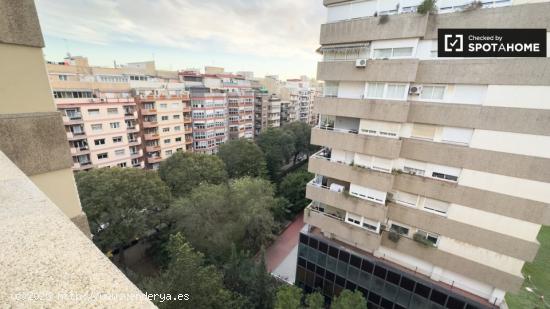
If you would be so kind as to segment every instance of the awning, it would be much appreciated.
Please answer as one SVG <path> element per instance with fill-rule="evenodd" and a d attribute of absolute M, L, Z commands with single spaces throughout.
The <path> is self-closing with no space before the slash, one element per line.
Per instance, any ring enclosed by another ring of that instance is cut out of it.
<path fill-rule="evenodd" d="M 334 45 L 325 45 L 320 47 L 317 51 L 317 52 L 321 53 L 329 51 L 357 51 L 362 49 L 367 48 L 371 45 L 368 41 L 363 43 L 344 44 Z"/>

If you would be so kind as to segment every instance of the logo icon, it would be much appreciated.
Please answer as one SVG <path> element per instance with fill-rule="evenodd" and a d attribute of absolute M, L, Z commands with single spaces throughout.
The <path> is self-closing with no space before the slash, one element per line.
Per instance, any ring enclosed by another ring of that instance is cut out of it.
<path fill-rule="evenodd" d="M 461 34 L 445 34 L 444 37 L 444 44 L 445 52 L 463 52 L 463 35 Z"/>

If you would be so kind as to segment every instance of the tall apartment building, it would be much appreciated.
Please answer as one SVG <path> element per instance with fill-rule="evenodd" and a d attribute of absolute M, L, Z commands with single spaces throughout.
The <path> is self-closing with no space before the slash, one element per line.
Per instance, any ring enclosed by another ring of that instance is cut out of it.
<path fill-rule="evenodd" d="M 274 94 L 270 94 L 265 88 L 259 88 L 255 93 L 255 105 L 254 110 L 255 132 L 254 132 L 256 136 L 268 128 L 275 127 L 280 127 L 281 123 L 281 112 L 282 104 L 281 100 L 278 96 Z"/>
<path fill-rule="evenodd" d="M 82 170 L 105 167 L 141 167 L 156 168 L 161 160 L 177 150 L 192 150 L 189 102 L 189 98 L 183 83 L 179 83 L 178 72 L 156 70 L 154 62 L 130 63 L 123 67 L 109 68 L 90 66 L 86 57 L 68 57 L 63 63 L 48 63 L 47 68 L 55 102 L 59 111 L 63 113 L 63 118 L 74 164 L 72 170 Z M 156 116 L 152 111 L 144 107 L 148 103 L 156 104 L 157 100 L 160 109 L 159 113 L 164 113 L 154 125 L 150 120 Z M 151 151 L 153 144 L 157 145 L 156 152 Z M 172 126 L 168 129 L 163 123 Z M 157 136 L 158 140 L 150 139 Z M 164 120 L 167 116 L 172 118 Z"/>
<path fill-rule="evenodd" d="M 300 79 L 288 79 L 285 84 L 285 88 L 283 99 L 291 102 L 295 106 L 297 114 L 297 120 L 310 124 L 314 124 L 317 123 L 317 117 L 314 111 L 314 103 L 317 92 L 316 88 L 311 87 L 307 77 L 303 77 Z"/>
<path fill-rule="evenodd" d="M 193 134 L 194 151 L 198 153 L 211 154 L 217 153 L 219 146 L 227 141 L 228 137 L 227 130 L 228 130 L 227 119 L 227 97 L 225 93 L 208 92 L 209 88 L 205 92 L 193 90 L 190 91 L 191 98 Z"/>
<path fill-rule="evenodd" d="M 539 246 L 537 235 L 541 226 L 550 224 L 550 121 L 550 59 L 538 58 L 437 59 L 437 28 L 549 28 L 550 3 L 517 4 L 511 1 L 484 3 L 482 8 L 454 12 L 463 2 L 441 4 L 439 14 L 400 14 L 388 16 L 380 23 L 381 14 L 413 11 L 419 0 L 396 6 L 395 2 L 324 0 L 330 22 L 321 26 L 321 50 L 324 60 L 318 64 L 318 79 L 326 82 L 324 96 L 315 103 L 315 109 L 321 116 L 318 127 L 312 130 L 311 143 L 325 148 L 310 158 L 309 171 L 317 175 L 307 186 L 307 197 L 313 201 L 305 212 L 306 227 L 300 235 L 296 282 L 308 291 L 318 289 L 331 298 L 345 288 L 361 290 L 368 301 L 369 308 L 492 308 L 504 305 L 505 292 L 518 292 L 524 280 L 521 270 L 525 262 L 534 260 Z"/>

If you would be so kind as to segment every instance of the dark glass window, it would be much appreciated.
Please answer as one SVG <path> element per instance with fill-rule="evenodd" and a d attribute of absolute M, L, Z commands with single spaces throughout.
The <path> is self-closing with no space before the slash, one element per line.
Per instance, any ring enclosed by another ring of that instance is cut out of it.
<path fill-rule="evenodd" d="M 306 260 L 302 258 L 299 257 L 298 260 L 298 265 L 304 267 L 306 267 Z"/>
<path fill-rule="evenodd" d="M 345 287 L 345 283 L 346 281 L 343 277 L 336 275 L 336 278 L 335 283 L 340 286 L 343 287 Z"/>
<path fill-rule="evenodd" d="M 305 234 L 300 234 L 300 242 L 306 244 L 308 243 L 308 236 L 304 235 Z"/>
<path fill-rule="evenodd" d="M 390 271 L 388 271 L 386 280 L 391 283 L 396 284 L 394 285 L 399 285 L 400 277 L 402 277 L 398 274 L 394 272 Z"/>
<path fill-rule="evenodd" d="M 445 305 L 447 297 L 447 295 L 435 289 L 433 289 L 430 298 L 431 300 L 441 305 Z"/>
<path fill-rule="evenodd" d="M 338 251 L 340 251 L 336 248 L 331 246 L 329 248 L 329 255 L 335 258 L 338 258 Z"/>
<path fill-rule="evenodd" d="M 362 293 L 365 298 L 367 298 L 368 294 L 368 290 L 365 289 L 359 286 L 357 289 Z"/>
<path fill-rule="evenodd" d="M 385 279 L 386 275 L 386 269 L 377 265 L 374 270 L 374 275 L 382 279 Z"/>
<path fill-rule="evenodd" d="M 398 304 L 395 304 L 394 307 L 394 309 L 406 309 L 406 308 Z"/>
<path fill-rule="evenodd" d="M 446 307 L 450 309 L 463 309 L 465 305 L 465 302 L 452 297 L 449 297 Z"/>
<path fill-rule="evenodd" d="M 315 264 L 314 264 L 311 262 L 307 261 L 306 268 L 311 271 L 315 271 Z"/>
<path fill-rule="evenodd" d="M 349 264 L 350 254 L 344 251 L 340 251 L 339 259 L 344 262 Z"/>
<path fill-rule="evenodd" d="M 415 282 L 412 280 L 404 276 L 403 276 L 401 280 L 400 286 L 405 289 L 412 292 L 414 289 Z"/>
<path fill-rule="evenodd" d="M 356 289 L 356 285 L 353 283 L 349 281 L 347 281 L 346 284 L 346 289 L 353 291 Z"/>
<path fill-rule="evenodd" d="M 318 289 L 322 289 L 323 287 L 323 278 L 319 276 L 317 276 L 315 277 L 314 288 Z"/>
<path fill-rule="evenodd" d="M 327 244 L 323 242 L 319 242 L 319 247 L 318 245 L 319 251 L 320 251 L 326 254 L 328 251 L 328 246 Z"/>
<path fill-rule="evenodd" d="M 354 255 L 351 255 L 350 264 L 355 267 L 358 268 L 360 268 L 361 263 L 361 259 L 358 257 Z"/>
<path fill-rule="evenodd" d="M 368 300 L 372 302 L 377 305 L 379 304 L 381 297 L 377 294 L 373 292 L 370 292 L 369 295 Z"/>
<path fill-rule="evenodd" d="M 467 304 L 466 309 L 480 309 L 478 307 L 470 304 Z"/>
<path fill-rule="evenodd" d="M 316 269 L 316 274 L 321 275 L 319 276 L 324 276 L 325 274 L 325 269 L 321 267 L 317 266 Z"/>
<path fill-rule="evenodd" d="M 334 273 L 330 272 L 331 271 L 326 271 L 325 275 L 325 279 L 332 281 L 334 281 L 335 277 Z"/>
<path fill-rule="evenodd" d="M 363 260 L 361 267 L 362 270 L 368 273 L 372 273 L 374 266 L 374 264 L 366 260 Z"/>
<path fill-rule="evenodd" d="M 417 282 L 415 289 L 415 294 L 422 296 L 426 298 L 428 298 L 428 297 L 430 293 L 430 288 L 422 284 L 418 283 Z"/>
<path fill-rule="evenodd" d="M 315 249 L 317 249 L 318 243 L 318 241 L 316 239 L 312 238 L 310 238 L 309 241 L 309 246 Z"/>
<path fill-rule="evenodd" d="M 387 309 L 392 309 L 393 307 L 393 303 L 390 301 L 384 298 L 382 298 L 381 305 L 382 308 Z"/>

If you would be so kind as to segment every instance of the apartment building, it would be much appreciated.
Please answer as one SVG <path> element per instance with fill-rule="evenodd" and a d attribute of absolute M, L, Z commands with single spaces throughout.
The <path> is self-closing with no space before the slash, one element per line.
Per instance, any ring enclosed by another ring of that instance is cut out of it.
<path fill-rule="evenodd" d="M 281 125 L 296 121 L 297 117 L 296 116 L 296 105 L 292 103 L 294 102 L 288 101 L 281 101 L 281 115 L 280 119 Z"/>
<path fill-rule="evenodd" d="M 324 95 L 315 102 L 315 111 L 320 114 L 319 125 L 312 130 L 311 142 L 324 148 L 309 159 L 309 171 L 317 175 L 307 186 L 307 197 L 313 201 L 305 212 L 306 227 L 300 235 L 296 282 L 308 291 L 319 290 L 331 298 L 345 288 L 362 291 L 370 308 L 503 308 L 505 292 L 518 292 L 524 280 L 521 271 L 525 262 L 534 260 L 539 246 L 537 235 L 541 226 L 550 224 L 550 100 L 550 60 L 546 58 L 511 58 L 437 59 L 437 28 L 549 28 L 550 3 L 484 2 L 481 8 L 461 10 L 461 3 L 440 3 L 440 14 L 400 14 L 410 11 L 404 3 L 396 7 L 383 1 L 347 1 L 323 0 L 328 10 L 328 23 L 321 26 L 321 52 L 324 58 L 318 65 L 318 79 L 325 81 Z M 395 14 L 380 22 L 380 14 Z"/>
<path fill-rule="evenodd" d="M 227 112 L 227 97 L 225 93 L 205 92 L 198 91 L 195 89 L 191 91 L 192 122 L 193 136 L 193 148 L 195 152 L 207 154 L 213 154 L 217 153 L 219 146 L 227 141 L 228 137 Z"/>
<path fill-rule="evenodd" d="M 254 110 L 255 116 L 255 136 L 259 135 L 260 133 L 268 128 L 275 127 L 280 127 L 281 123 L 281 112 L 282 104 L 281 100 L 278 96 L 274 94 L 270 94 L 267 89 L 263 88 L 259 88 L 255 93 L 255 105 Z"/>
<path fill-rule="evenodd" d="M 286 91 L 287 95 L 283 99 L 288 100 L 293 103 L 296 108 L 297 118 L 299 121 L 314 125 L 317 121 L 317 117 L 314 111 L 314 103 L 317 92 L 316 88 L 311 87 L 308 78 L 304 76 L 299 79 L 288 79 L 285 84 Z"/>

